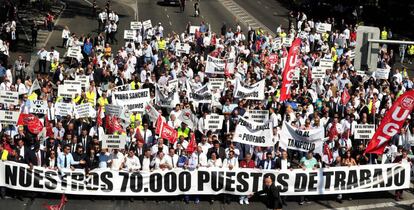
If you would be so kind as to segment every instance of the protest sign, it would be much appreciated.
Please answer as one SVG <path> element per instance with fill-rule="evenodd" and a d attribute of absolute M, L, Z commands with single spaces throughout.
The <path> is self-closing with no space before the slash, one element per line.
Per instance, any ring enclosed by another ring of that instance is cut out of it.
<path fill-rule="evenodd" d="M 7 125 L 16 125 L 18 121 L 20 113 L 19 111 L 12 111 L 0 110 L 0 124 Z"/>
<path fill-rule="evenodd" d="M 119 106 L 111 104 L 107 104 L 106 106 L 105 104 L 105 114 L 110 115 L 121 116 L 122 110 L 123 112 L 123 107 L 121 106 Z"/>
<path fill-rule="evenodd" d="M 282 41 L 280 37 L 279 37 L 277 38 L 276 38 L 273 40 L 272 45 L 271 44 L 273 50 L 276 51 L 281 49 L 282 47 Z"/>
<path fill-rule="evenodd" d="M 292 44 L 294 39 L 293 37 L 285 37 L 284 39 L 283 37 L 283 41 L 282 45 L 285 47 L 291 47 Z"/>
<path fill-rule="evenodd" d="M 221 130 L 223 125 L 224 117 L 224 115 L 210 114 L 208 115 L 207 115 L 204 121 L 205 122 L 204 127 L 204 129 L 209 130 Z"/>
<path fill-rule="evenodd" d="M 113 101 L 115 105 L 119 105 L 124 107 L 131 111 L 143 112 L 146 104 L 148 102 L 152 99 L 150 97 L 150 93 L 149 89 L 138 89 L 140 90 L 121 91 L 112 93 L 112 101 Z"/>
<path fill-rule="evenodd" d="M 81 48 L 79 47 L 69 47 L 67 51 L 67 52 L 66 56 L 69 57 L 77 59 L 79 56 L 80 54 L 81 56 Z"/>
<path fill-rule="evenodd" d="M 89 76 L 87 75 L 76 75 L 75 78 L 75 80 L 80 82 L 82 88 L 88 89 L 90 85 Z"/>
<path fill-rule="evenodd" d="M 321 71 L 326 72 L 326 70 L 330 69 L 331 71 L 333 68 L 333 63 L 332 59 L 320 59 L 319 66 L 321 69 Z"/>
<path fill-rule="evenodd" d="M 18 92 L 12 91 L 6 91 L 2 90 L 1 92 L 0 90 L 0 103 L 14 105 L 18 105 L 19 101 L 19 96 Z"/>
<path fill-rule="evenodd" d="M 376 79 L 383 79 L 387 80 L 389 77 L 390 70 L 388 69 L 383 68 L 385 69 L 378 68 L 380 69 L 377 69 L 374 73 Z"/>
<path fill-rule="evenodd" d="M 318 23 L 320 24 L 316 24 L 316 31 L 317 33 L 321 33 L 328 32 L 332 30 L 332 25 L 327 23 Z"/>
<path fill-rule="evenodd" d="M 284 122 L 282 129 L 280 133 L 280 141 L 279 146 L 284 149 L 289 149 L 296 150 L 304 152 L 312 151 L 322 154 L 322 149 L 324 141 L 324 129 L 323 127 L 315 129 L 307 130 L 302 130 L 292 127 L 289 123 Z"/>
<path fill-rule="evenodd" d="M 247 99 L 254 100 L 264 100 L 265 98 L 264 91 L 265 93 L 265 80 L 262 80 L 256 83 L 249 87 L 242 86 L 239 80 L 237 80 L 236 87 L 234 94 L 234 97 L 237 98 Z"/>
<path fill-rule="evenodd" d="M 240 117 L 237 124 L 235 129 L 235 133 L 233 137 L 233 141 L 236 142 L 257 146 L 264 147 L 274 146 L 276 143 L 273 137 L 272 123 L 257 123 L 253 121 L 248 120 L 244 117 Z"/>
<path fill-rule="evenodd" d="M 133 40 L 136 36 L 136 31 L 134 30 L 124 30 L 124 39 L 127 40 Z"/>
<path fill-rule="evenodd" d="M 269 110 L 248 110 L 243 117 L 244 117 L 249 120 L 259 123 L 266 123 L 269 119 Z"/>
<path fill-rule="evenodd" d="M 130 22 L 130 29 L 135 30 L 141 30 L 142 28 L 142 23 L 139 21 L 134 21 Z"/>
<path fill-rule="evenodd" d="M 200 31 L 200 26 L 190 26 L 189 30 L 190 34 L 195 34 L 196 31 Z"/>
<path fill-rule="evenodd" d="M 175 49 L 176 51 L 176 56 L 181 56 L 183 54 L 189 54 L 190 52 L 191 46 L 187 43 L 176 43 Z"/>
<path fill-rule="evenodd" d="M 94 169 L 85 174 L 85 170 L 77 169 L 73 171 L 69 169 L 61 171 L 35 166 L 30 171 L 28 165 L 10 161 L 0 161 L 0 186 L 12 189 L 32 191 L 36 192 L 81 195 L 130 196 L 166 196 L 189 195 L 215 195 L 220 194 L 249 195 L 264 188 L 264 178 L 269 176 L 274 180 L 274 184 L 280 187 L 280 195 L 286 196 L 322 195 L 387 191 L 410 188 L 410 164 L 380 164 L 321 168 L 314 170 L 295 169 L 291 170 L 261 170 L 244 168 L 230 170 L 222 168 L 200 168 L 196 170 L 184 170 L 177 168 L 170 170 L 157 170 L 150 172 L 142 171 L 138 172 L 118 171 L 107 169 Z M 66 176 L 60 176 L 62 172 Z M 26 177 L 32 177 L 22 181 Z"/>
<path fill-rule="evenodd" d="M 69 115 L 70 116 L 72 116 L 73 112 L 73 104 L 69 103 L 57 102 L 55 104 L 55 115 L 65 117 Z"/>
<path fill-rule="evenodd" d="M 225 83 L 225 79 L 223 78 L 209 78 L 209 89 L 213 89 L 212 90 L 216 89 L 220 90 L 220 91 L 224 89 Z"/>
<path fill-rule="evenodd" d="M 143 21 L 142 23 L 144 30 L 145 30 L 149 29 L 153 27 L 152 24 L 151 20 L 145 20 L 147 21 Z"/>
<path fill-rule="evenodd" d="M 155 98 L 155 102 L 158 106 L 162 107 L 171 108 L 175 107 L 176 105 L 180 103 L 179 98 L 178 92 L 175 89 L 171 91 L 169 91 L 165 88 L 163 88 L 163 89 L 158 86 L 156 86 L 156 90 L 155 93 L 156 97 Z"/>
<path fill-rule="evenodd" d="M 102 148 L 106 148 L 111 150 L 112 149 L 125 149 L 125 147 L 127 136 L 125 135 L 104 135 L 102 138 Z"/>
<path fill-rule="evenodd" d="M 30 113 L 41 114 L 47 114 L 48 109 L 47 102 L 48 101 L 40 100 L 33 100 L 35 101 L 31 101 L 31 105 L 29 111 Z"/>
<path fill-rule="evenodd" d="M 235 60 L 234 58 L 222 59 L 216 58 L 209 55 L 208 55 L 207 59 L 206 68 L 206 73 L 217 74 L 225 74 L 227 71 L 229 75 L 234 73 L 235 64 Z"/>
<path fill-rule="evenodd" d="M 80 83 L 78 84 L 62 84 L 58 86 L 58 96 L 60 96 L 66 98 L 73 98 L 77 95 L 75 94 L 80 95 L 81 93 L 81 85 Z M 67 80 L 65 81 L 69 81 L 71 80 Z"/>
<path fill-rule="evenodd" d="M 373 124 L 356 124 L 353 129 L 354 133 L 354 139 L 371 139 L 373 136 L 375 132 L 375 125 Z"/>
<path fill-rule="evenodd" d="M 326 77 L 326 71 L 322 70 L 324 69 L 318 66 L 314 66 L 313 68 L 312 66 L 312 79 L 322 79 Z"/>
<path fill-rule="evenodd" d="M 75 117 L 76 119 L 83 118 L 87 118 L 89 117 L 94 118 L 96 114 L 95 109 L 89 104 L 91 103 L 83 103 L 85 104 L 81 104 L 74 107 L 74 111 Z"/>

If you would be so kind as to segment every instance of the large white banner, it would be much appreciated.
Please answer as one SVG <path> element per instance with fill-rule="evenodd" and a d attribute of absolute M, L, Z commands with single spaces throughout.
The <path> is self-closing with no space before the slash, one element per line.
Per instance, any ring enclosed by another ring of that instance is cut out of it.
<path fill-rule="evenodd" d="M 240 117 L 237 124 L 235 129 L 235 133 L 233 137 L 233 141 L 245 144 L 264 147 L 274 146 L 276 143 L 273 137 L 272 123 L 257 123 L 253 121 L 248 120 L 243 117 Z"/>
<path fill-rule="evenodd" d="M 189 195 L 215 195 L 219 194 L 248 195 L 263 189 L 263 182 L 265 177 L 271 177 L 276 186 L 280 186 L 282 196 L 322 195 L 373 192 L 406 189 L 410 188 L 410 164 L 385 164 L 365 165 L 346 167 L 336 167 L 302 170 L 304 169 L 282 170 L 236 169 L 231 170 L 219 168 L 200 168 L 196 170 L 185 170 L 178 168 L 171 170 L 157 170 L 150 172 L 139 171 L 129 172 L 125 170 L 117 171 L 106 169 L 97 169 L 90 171 L 87 176 L 84 170 L 64 170 L 58 171 L 35 166 L 31 170 L 28 165 L 9 161 L 0 161 L 0 186 L 18 190 L 51 193 L 82 195 L 125 196 L 166 196 Z"/>
<path fill-rule="evenodd" d="M 145 107 L 146 103 L 150 101 L 150 93 L 149 89 L 141 89 L 139 90 L 123 91 L 117 92 L 113 92 L 112 95 L 112 99 L 116 106 L 117 105 L 124 106 L 124 108 L 126 108 L 130 111 L 132 111 L 143 112 Z"/>
<path fill-rule="evenodd" d="M 309 130 L 302 130 L 292 127 L 289 123 L 284 122 L 282 129 L 280 133 L 280 141 L 279 146 L 284 149 L 289 149 L 301 151 L 306 152 L 313 150 L 314 152 L 322 154 L 322 150 L 324 141 L 324 128 L 321 128 Z"/>
<path fill-rule="evenodd" d="M 234 93 L 234 97 L 237 98 L 247 99 L 254 100 L 264 100 L 265 98 L 265 93 L 264 95 L 265 89 L 265 80 L 262 80 L 256 83 L 249 87 L 246 87 L 241 84 L 239 80 L 236 80 L 236 85 Z"/>
<path fill-rule="evenodd" d="M 16 125 L 19 117 L 20 113 L 19 111 L 12 111 L 0 110 L 0 124 L 7 125 Z"/>
<path fill-rule="evenodd" d="M 19 93 L 14 91 L 0 91 L 0 103 L 15 105 L 18 105 L 19 101 Z"/>
<path fill-rule="evenodd" d="M 235 63 L 235 58 L 221 59 L 210 56 L 207 57 L 206 69 L 206 73 L 217 74 L 225 74 L 225 70 L 226 68 L 229 74 L 233 74 L 234 73 Z"/>

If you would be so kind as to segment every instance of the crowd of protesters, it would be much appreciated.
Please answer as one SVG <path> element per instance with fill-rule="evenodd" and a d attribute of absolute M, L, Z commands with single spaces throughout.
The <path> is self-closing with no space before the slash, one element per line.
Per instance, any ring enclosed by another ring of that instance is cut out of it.
<path fill-rule="evenodd" d="M 260 28 L 251 28 L 245 33 L 238 27 L 223 26 L 220 33 L 210 32 L 207 24 L 201 23 L 200 28 L 192 35 L 188 29 L 180 34 L 165 32 L 161 23 L 150 29 L 139 31 L 136 38 L 117 51 L 111 49 L 111 44 L 118 42 L 116 35 L 118 18 L 109 6 L 99 14 L 99 32 L 96 36 L 80 35 L 66 27 L 62 34 L 62 47 L 80 47 L 83 53 L 78 59 L 66 58 L 53 48 L 39 50 L 39 73 L 28 75 L 13 67 L 2 73 L 4 66 L 0 66 L 0 91 L 18 91 L 21 97 L 19 106 L 2 105 L 2 109 L 28 111 L 32 100 L 43 100 L 48 102 L 48 115 L 37 115 L 45 122 L 44 131 L 37 135 L 30 132 L 26 126 L 2 125 L 0 131 L 2 142 L 0 149 L 0 159 L 26 163 L 32 166 L 41 166 L 56 170 L 67 169 L 84 169 L 88 172 L 96 168 L 109 168 L 113 170 L 140 171 L 169 170 L 174 168 L 193 169 L 204 167 L 215 168 L 258 168 L 272 170 L 304 168 L 311 169 L 326 167 L 363 165 L 396 162 L 411 162 L 410 156 L 414 151 L 414 123 L 412 113 L 398 134 L 393 137 L 382 156 L 363 153 L 369 139 L 364 140 L 354 139 L 353 124 L 378 124 L 395 99 L 405 91 L 413 88 L 413 78 L 409 79 L 406 70 L 392 67 L 394 56 L 384 45 L 378 56 L 378 67 L 392 69 L 388 79 L 376 79 L 372 76 L 360 75 L 353 65 L 352 50 L 356 43 L 356 24 L 339 22 L 329 19 L 322 22 L 332 24 L 332 31 L 317 33 L 315 27 L 321 22 L 307 17 L 303 12 L 293 14 L 289 25 L 282 25 L 277 28 L 277 36 L 283 39 L 300 36 L 302 40 L 298 67 L 300 71 L 299 80 L 294 82 L 290 99 L 284 102 L 279 101 L 283 67 L 281 63 L 282 58 L 287 56 L 288 48 L 273 49 L 273 37 Z M 156 122 L 145 113 L 133 112 L 119 134 L 129 137 L 123 150 L 102 149 L 99 134 L 107 132 L 105 119 L 101 125 L 95 118 L 76 119 L 72 116 L 55 116 L 55 102 L 63 102 L 76 104 L 89 103 L 97 110 L 104 109 L 105 105 L 112 103 L 111 96 L 116 86 L 129 85 L 129 90 L 149 88 L 152 100 L 156 98 L 155 85 L 167 85 L 169 80 L 179 79 L 179 87 L 185 86 L 188 79 L 199 88 L 213 77 L 226 77 L 224 90 L 218 90 L 220 105 L 206 104 L 195 104 L 187 98 L 185 90 L 179 92 L 180 103 L 169 109 L 159 107 L 156 103 L 152 103 L 165 121 L 178 132 L 178 140 L 173 144 L 159 137 L 155 132 Z M 281 149 L 277 144 L 273 147 L 258 147 L 232 141 L 237 120 L 249 110 L 269 110 L 276 142 L 280 140 L 279 135 L 283 121 L 303 130 L 324 127 L 326 139 L 322 154 Z M 238 99 L 233 97 L 236 78 L 247 86 L 262 80 L 266 81 L 265 101 L 257 101 Z M 207 54 L 219 58 L 235 58 L 237 65 L 234 75 L 212 75 L 205 72 Z M 74 98 L 57 97 L 57 86 L 68 80 L 74 79 L 79 75 L 87 75 L 91 84 Z M 311 69 L 319 63 L 320 59 L 331 59 L 334 64 L 323 79 L 311 79 Z M 204 129 L 204 116 L 211 113 L 224 114 L 223 128 L 213 131 Z M 196 128 L 191 129 L 177 118 L 183 109 L 191 109 L 199 118 Z M 175 52 L 176 43 L 188 43 L 191 47 L 190 54 L 177 56 Z M 346 89 L 352 97 L 347 104 L 340 104 L 341 93 Z M 270 54 L 277 54 L 277 65 L 270 65 L 269 59 Z M 193 135 L 197 144 L 195 151 L 188 152 Z M 241 204 L 249 204 L 248 197 L 243 196 L 236 199 Z M 39 82 L 40 88 L 30 93 L 34 79 Z M 200 198 L 184 196 L 184 202 L 193 199 L 197 204 Z M 402 191 L 396 191 L 395 200 L 402 200 Z M 304 204 L 308 199 L 300 196 L 299 203 Z M 224 196 L 225 202 L 230 202 L 232 197 Z M 342 203 L 342 196 L 338 195 L 337 201 Z"/>

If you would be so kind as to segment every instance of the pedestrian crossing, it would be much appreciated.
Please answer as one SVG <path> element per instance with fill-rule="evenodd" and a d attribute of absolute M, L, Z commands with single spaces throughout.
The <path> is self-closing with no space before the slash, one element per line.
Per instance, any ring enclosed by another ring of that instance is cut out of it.
<path fill-rule="evenodd" d="M 247 27 L 250 26 L 254 29 L 261 28 L 266 31 L 275 38 L 275 33 L 255 18 L 239 5 L 232 0 L 218 0 L 228 11 L 243 24 L 247 26 Z"/>
<path fill-rule="evenodd" d="M 42 47 L 46 44 L 47 36 L 48 38 L 50 32 L 47 30 L 40 30 L 38 31 L 37 42 L 37 46 Z"/>

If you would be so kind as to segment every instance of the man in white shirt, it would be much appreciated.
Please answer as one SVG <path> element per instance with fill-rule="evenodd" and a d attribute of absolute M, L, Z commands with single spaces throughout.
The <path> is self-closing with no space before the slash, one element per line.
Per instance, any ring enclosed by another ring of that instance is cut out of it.
<path fill-rule="evenodd" d="M 165 158 L 168 165 L 168 168 L 171 169 L 176 168 L 177 166 L 178 161 L 179 157 L 176 153 L 175 155 L 175 151 L 172 147 L 171 149 L 170 147 L 168 155 L 165 156 L 164 158 Z"/>
<path fill-rule="evenodd" d="M 141 158 L 140 156 L 141 170 L 146 172 L 150 172 L 154 165 L 152 165 L 156 163 L 154 162 L 153 161 L 153 160 L 151 156 L 151 152 L 149 149 L 145 150 L 144 154 Z"/>
<path fill-rule="evenodd" d="M 198 147 L 196 152 L 194 152 L 191 156 L 189 160 L 189 168 L 192 169 L 203 167 L 207 167 L 208 166 L 208 162 L 206 154 L 204 154 L 201 147 Z"/>
<path fill-rule="evenodd" d="M 198 145 L 198 147 L 201 147 L 203 152 L 203 153 L 207 155 L 208 151 L 212 146 L 208 141 L 207 143 L 207 137 L 203 136 L 201 141 Z"/>
<path fill-rule="evenodd" d="M 122 169 L 125 159 L 124 155 L 120 152 L 119 153 L 118 149 L 114 149 L 110 156 L 111 164 L 111 170 L 113 170 L 117 171 Z"/>
<path fill-rule="evenodd" d="M 132 149 L 128 151 L 128 155 L 125 159 L 125 163 L 126 169 L 127 170 L 130 172 L 135 171 L 137 171 L 141 169 L 141 165 L 140 161 L 136 155 L 135 157 L 134 150 L 133 151 Z"/>
<path fill-rule="evenodd" d="M 48 53 L 45 49 L 44 47 L 40 49 L 37 53 L 39 60 L 39 73 L 48 73 L 46 69 L 46 65 L 48 54 Z"/>
<path fill-rule="evenodd" d="M 160 170 L 158 169 L 164 170 L 169 168 L 168 160 L 169 159 L 165 158 L 165 154 L 162 152 L 158 152 L 157 157 L 155 158 L 155 162 L 154 169 L 156 170 Z"/>
<path fill-rule="evenodd" d="M 239 163 L 237 157 L 236 159 L 234 151 L 230 151 L 228 155 L 228 159 L 227 157 L 223 162 L 223 168 L 227 168 L 231 170 L 234 169 L 235 169 L 239 167 Z"/>
<path fill-rule="evenodd" d="M 163 139 L 161 137 L 159 140 L 158 138 L 158 143 L 152 146 L 151 149 L 151 155 L 154 155 L 161 151 L 162 152 L 165 154 L 169 153 L 168 152 L 168 146 L 167 146 L 163 143 Z"/>

